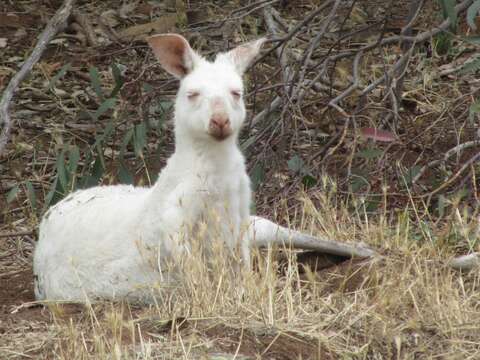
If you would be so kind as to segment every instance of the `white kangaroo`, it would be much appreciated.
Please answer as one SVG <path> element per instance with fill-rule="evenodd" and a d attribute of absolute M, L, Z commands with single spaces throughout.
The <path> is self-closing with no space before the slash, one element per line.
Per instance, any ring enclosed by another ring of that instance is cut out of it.
<path fill-rule="evenodd" d="M 246 116 L 241 75 L 261 49 L 264 39 L 242 45 L 226 53 L 218 54 L 214 62 L 206 61 L 192 49 L 182 36 L 174 34 L 150 36 L 148 42 L 163 68 L 180 80 L 175 106 L 175 151 L 152 188 L 145 188 L 120 185 L 95 187 L 73 193 L 47 211 L 40 225 L 40 234 L 34 255 L 35 292 L 37 300 L 58 300 L 85 301 L 98 298 L 148 300 L 152 286 L 163 282 L 162 264 L 189 247 L 184 241 L 200 223 L 217 229 L 220 224 L 220 237 L 230 249 L 240 249 L 243 264 L 248 268 L 250 263 L 250 246 L 267 246 L 271 244 L 289 244 L 299 248 L 318 250 L 337 255 L 368 257 L 374 254 L 372 250 L 324 240 L 287 229 L 260 217 L 249 216 L 251 192 L 243 155 L 237 145 L 238 135 Z M 175 276 L 167 279 L 175 281 Z"/>
<path fill-rule="evenodd" d="M 239 248 L 245 265 L 249 266 L 250 253 L 249 236 L 246 231 L 249 225 L 251 191 L 244 158 L 237 145 L 238 135 L 246 116 L 243 94 L 242 74 L 259 51 L 264 39 L 245 44 L 225 53 L 218 54 L 213 62 L 207 61 L 194 51 L 183 36 L 173 34 L 151 36 L 147 41 L 163 68 L 181 81 L 176 98 L 174 122 L 175 150 L 152 188 L 144 188 L 121 185 L 96 187 L 75 192 L 51 208 L 44 216 L 40 225 L 40 233 L 34 256 L 35 294 L 38 300 L 67 300 L 84 301 L 88 298 L 118 298 L 139 297 L 137 289 L 159 282 L 159 269 L 153 270 L 146 256 L 154 254 L 158 263 L 172 255 L 183 244 L 180 237 L 188 232 L 188 228 L 202 221 L 209 223 L 211 214 L 221 226 L 223 238 L 229 248 Z"/>

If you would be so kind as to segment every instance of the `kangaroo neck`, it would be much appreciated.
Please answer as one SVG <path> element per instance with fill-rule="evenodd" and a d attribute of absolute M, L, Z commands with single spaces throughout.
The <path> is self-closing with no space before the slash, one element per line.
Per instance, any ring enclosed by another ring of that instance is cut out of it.
<path fill-rule="evenodd" d="M 182 161 L 184 166 L 198 167 L 200 164 L 205 165 L 211 165 L 207 167 L 209 168 L 213 167 L 218 168 L 226 167 L 230 165 L 242 155 L 238 147 L 236 137 L 232 136 L 221 141 L 207 138 L 187 138 L 179 136 L 176 136 L 175 154 L 174 154 L 178 161 Z"/>

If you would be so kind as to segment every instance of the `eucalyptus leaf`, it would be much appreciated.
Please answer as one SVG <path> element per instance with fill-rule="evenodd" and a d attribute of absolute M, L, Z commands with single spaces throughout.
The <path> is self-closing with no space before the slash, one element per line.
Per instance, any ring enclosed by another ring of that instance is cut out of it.
<path fill-rule="evenodd" d="M 113 90 L 111 92 L 109 98 L 113 98 L 118 94 L 122 87 L 124 83 L 123 77 L 122 76 L 122 72 L 119 67 L 116 63 L 113 63 L 111 67 L 113 77 L 115 82 L 115 86 Z"/>
<path fill-rule="evenodd" d="M 60 184 L 64 190 L 68 188 L 68 177 L 67 170 L 65 167 L 65 152 L 63 149 L 58 156 L 56 162 L 56 168 L 58 177 Z"/>
<path fill-rule="evenodd" d="M 143 154 L 143 150 L 147 142 L 147 132 L 145 123 L 142 122 L 142 123 L 135 126 L 134 140 L 134 147 L 135 153 L 137 156 L 141 156 Z"/>
<path fill-rule="evenodd" d="M 69 151 L 69 160 L 68 167 L 70 174 L 72 177 L 76 174 L 80 157 L 80 154 L 79 149 L 76 145 L 72 145 Z"/>
<path fill-rule="evenodd" d="M 298 155 L 294 155 L 287 163 L 289 169 L 294 172 L 300 172 L 305 169 L 304 168 L 305 166 L 303 161 Z"/>
<path fill-rule="evenodd" d="M 475 2 L 471 4 L 467 11 L 467 16 L 466 16 L 469 27 L 473 30 L 477 30 L 477 27 L 475 22 L 475 18 L 476 18 L 479 12 L 480 8 L 480 0 L 476 0 Z"/>
<path fill-rule="evenodd" d="M 470 119 L 473 119 L 474 115 L 480 113 L 480 100 L 478 100 L 472 104 L 469 109 L 469 115 Z"/>
<path fill-rule="evenodd" d="M 128 145 L 132 139 L 134 132 L 134 128 L 130 128 L 125 134 L 122 140 L 119 157 L 122 159 L 123 159 L 125 151 L 126 151 Z"/>
<path fill-rule="evenodd" d="M 102 102 L 102 103 L 98 109 L 92 114 L 92 118 L 96 121 L 106 112 L 114 107 L 116 103 L 116 99 L 114 98 L 109 98 Z"/>
<path fill-rule="evenodd" d="M 439 0 L 440 4 L 442 8 L 443 15 L 445 19 L 450 19 L 450 29 L 454 32 L 455 32 L 457 24 L 457 13 L 455 9 L 456 1 L 457 0 Z"/>
<path fill-rule="evenodd" d="M 12 201 L 16 199 L 19 189 L 19 185 L 15 185 L 7 194 L 6 197 L 7 203 L 11 203 Z"/>
<path fill-rule="evenodd" d="M 51 79 L 49 83 L 49 88 L 52 89 L 54 88 L 57 81 L 61 79 L 67 72 L 71 67 L 71 63 L 67 63 L 61 67 L 57 74 L 53 77 Z"/>
<path fill-rule="evenodd" d="M 150 93 L 154 90 L 153 86 L 148 83 L 143 83 L 142 86 L 144 92 L 148 94 L 149 93 Z"/>
<path fill-rule="evenodd" d="M 459 69 L 460 74 L 464 74 L 478 71 L 479 69 L 480 71 L 480 56 L 479 56 L 474 59 L 470 61 L 465 62 L 461 68 Z"/>
<path fill-rule="evenodd" d="M 27 180 L 26 182 L 25 180 L 25 184 L 27 192 L 27 196 L 30 202 L 32 209 L 36 210 L 36 195 L 33 186 L 29 180 Z"/>
<path fill-rule="evenodd" d="M 58 175 L 57 175 L 52 183 L 49 191 L 45 197 L 44 202 L 44 210 L 46 210 L 51 204 L 54 198 L 56 191 L 58 183 Z"/>
<path fill-rule="evenodd" d="M 422 166 L 416 165 L 409 169 L 403 174 L 404 180 L 407 185 L 411 185 L 413 180 L 415 177 L 420 171 Z"/>
<path fill-rule="evenodd" d="M 381 149 L 375 148 L 367 148 L 367 149 L 360 151 L 355 156 L 367 159 L 369 159 L 367 160 L 378 158 L 382 156 L 383 152 Z"/>
<path fill-rule="evenodd" d="M 253 168 L 250 176 L 252 185 L 252 190 L 255 191 L 261 183 L 263 183 L 265 179 L 265 171 L 263 166 L 261 163 L 257 163 Z"/>
<path fill-rule="evenodd" d="M 134 182 L 134 178 L 130 172 L 128 170 L 122 162 L 119 163 L 119 167 L 118 174 L 119 182 L 123 184 L 133 184 Z"/>
<path fill-rule="evenodd" d="M 99 183 L 103 175 L 105 170 L 103 157 L 99 154 L 98 154 L 93 166 L 92 170 L 92 174 L 89 183 L 90 186 L 97 186 Z"/>
<path fill-rule="evenodd" d="M 98 69 L 95 67 L 90 67 L 89 71 L 91 82 L 91 84 L 95 92 L 100 100 L 103 100 L 104 97 L 103 92 L 101 85 L 100 76 Z"/>

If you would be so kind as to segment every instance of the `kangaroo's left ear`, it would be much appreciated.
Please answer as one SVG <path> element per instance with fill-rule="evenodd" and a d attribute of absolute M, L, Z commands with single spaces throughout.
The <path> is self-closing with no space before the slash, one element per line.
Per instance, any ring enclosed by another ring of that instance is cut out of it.
<path fill-rule="evenodd" d="M 226 58 L 233 63 L 236 69 L 239 74 L 243 74 L 253 60 L 259 53 L 262 46 L 267 39 L 265 38 L 260 39 L 243 44 L 235 48 L 224 54 L 219 55 Z"/>

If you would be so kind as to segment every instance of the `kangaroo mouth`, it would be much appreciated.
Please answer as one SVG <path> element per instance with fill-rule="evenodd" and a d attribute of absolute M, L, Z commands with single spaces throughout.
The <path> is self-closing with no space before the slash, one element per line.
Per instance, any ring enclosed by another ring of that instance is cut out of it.
<path fill-rule="evenodd" d="M 229 127 L 220 128 L 216 127 L 210 127 L 208 131 L 208 134 L 216 140 L 218 141 L 222 141 L 226 139 L 231 136 L 233 132 L 231 128 Z"/>

